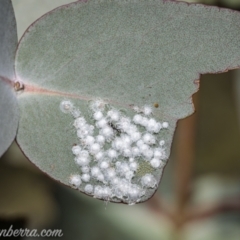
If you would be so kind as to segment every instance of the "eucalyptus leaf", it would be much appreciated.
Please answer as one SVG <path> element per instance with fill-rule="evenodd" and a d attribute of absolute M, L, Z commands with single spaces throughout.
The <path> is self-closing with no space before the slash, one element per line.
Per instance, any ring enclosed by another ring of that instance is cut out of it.
<path fill-rule="evenodd" d="M 9 0 L 1 0 L 0 3 L 0 156 L 4 153 L 13 141 L 16 135 L 19 117 L 19 113 L 17 101 L 13 87 L 13 81 L 15 77 L 14 68 L 14 64 L 15 54 L 17 43 L 17 36 L 16 23 L 11 1 Z"/>
<path fill-rule="evenodd" d="M 55 179 L 67 185 L 71 185 L 73 176 L 83 175 L 82 170 L 76 165 L 71 148 L 80 142 L 83 148 L 85 139 L 79 139 L 73 125 L 74 121 L 75 110 L 79 110 L 88 124 L 97 126 L 94 121 L 95 115 L 91 108 L 92 103 L 106 106 L 107 110 L 114 108 L 122 115 L 132 118 L 141 107 L 147 106 L 153 109 L 153 113 L 148 117 L 170 125 L 153 136 L 160 140 L 164 140 L 162 165 L 157 167 L 142 157 L 137 159 L 139 166 L 132 179 L 132 183 L 144 189 L 144 194 L 133 200 L 126 194 L 121 196 L 115 193 L 119 186 L 110 185 L 111 191 L 116 191 L 111 195 L 102 193 L 102 197 L 95 192 L 96 188 L 92 194 L 85 189 L 87 183 L 74 178 L 74 183 L 79 190 L 99 198 L 116 202 L 132 203 L 145 201 L 153 195 L 157 188 L 158 183 L 145 187 L 142 178 L 149 173 L 159 184 L 162 174 L 163 168 L 170 153 L 171 143 L 177 120 L 190 115 L 193 111 L 191 96 L 198 88 L 197 81 L 202 73 L 216 73 L 239 67 L 240 63 L 240 37 L 238 24 L 240 17 L 238 12 L 201 5 L 167 1 L 142 1 L 138 0 L 126 1 L 100 1 L 92 0 L 87 2 L 76 2 L 56 9 L 48 13 L 31 25 L 25 33 L 20 42 L 15 61 L 17 79 L 24 83 L 25 89 L 19 97 L 21 116 L 17 140 L 25 155 L 42 170 Z M 131 160 L 125 157 L 109 162 L 111 166 Z M 99 181 L 91 178 L 90 182 L 93 186 L 100 185 Z M 111 126 L 117 135 L 122 130 L 115 126 Z M 91 168 L 99 164 L 92 160 L 89 164 Z M 62 108 L 62 101 L 70 103 Z M 65 114 L 69 109 L 72 114 Z M 140 128 L 143 134 L 145 128 Z"/>

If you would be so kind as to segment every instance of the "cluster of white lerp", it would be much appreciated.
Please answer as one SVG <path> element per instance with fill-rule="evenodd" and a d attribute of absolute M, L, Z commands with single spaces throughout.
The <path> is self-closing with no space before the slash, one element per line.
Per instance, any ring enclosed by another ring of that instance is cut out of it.
<path fill-rule="evenodd" d="M 167 122 L 159 123 L 152 116 L 152 108 L 148 106 L 134 108 L 136 113 L 132 119 L 126 116 L 121 112 L 108 106 L 101 100 L 97 100 L 91 103 L 92 119 L 91 123 L 87 122 L 78 109 L 74 107 L 71 101 L 61 101 L 60 108 L 63 113 L 70 113 L 75 119 L 73 125 L 76 130 L 79 144 L 72 147 L 72 152 L 75 157 L 74 160 L 81 170 L 81 174 L 74 174 L 70 176 L 70 184 L 77 188 L 81 186 L 87 194 L 91 194 L 95 197 L 107 200 L 116 199 L 131 204 L 140 201 L 145 192 L 149 188 L 157 188 L 157 181 L 152 173 L 147 173 L 137 179 L 136 174 L 142 161 L 146 161 L 153 169 L 163 168 L 166 156 L 164 147 L 165 141 L 157 138 L 161 130 L 169 127 Z M 135 177 L 135 183 L 132 182 Z"/>

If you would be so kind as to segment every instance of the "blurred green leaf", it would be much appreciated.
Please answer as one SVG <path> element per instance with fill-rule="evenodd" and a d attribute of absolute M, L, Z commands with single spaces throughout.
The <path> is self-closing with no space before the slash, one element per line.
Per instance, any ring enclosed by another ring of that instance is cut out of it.
<path fill-rule="evenodd" d="M 10 0 L 2 0 L 0 3 L 0 156 L 4 153 L 13 141 L 16 135 L 17 128 L 19 117 L 18 107 L 16 98 L 15 93 L 12 86 L 14 78 L 14 62 L 15 54 L 17 43 L 17 34 L 15 18 L 11 2 Z"/>
<path fill-rule="evenodd" d="M 70 116 L 62 113 L 59 109 L 59 105 L 62 100 L 69 99 L 78 107 L 87 120 L 92 121 L 89 112 L 89 100 L 98 98 L 103 99 L 116 108 L 124 109 L 127 115 L 133 116 L 132 105 L 142 106 L 146 104 L 153 106 L 158 102 L 159 108 L 154 109 L 153 115 L 161 121 L 165 120 L 170 123 L 170 129 L 161 136 L 166 140 L 167 155 L 169 155 L 172 138 L 177 120 L 190 115 L 193 111 L 191 96 L 199 86 L 193 81 L 199 79 L 199 74 L 210 72 L 219 72 L 238 67 L 240 63 L 239 55 L 240 51 L 239 45 L 240 39 L 238 23 L 240 19 L 239 13 L 233 11 L 200 5 L 190 5 L 185 3 L 158 1 L 135 1 L 123 2 L 97 1 L 93 0 L 86 3 L 78 2 L 61 7 L 45 15 L 33 24 L 27 31 L 21 40 L 16 57 L 16 70 L 17 78 L 25 83 L 25 91 L 19 97 L 19 102 L 22 114 L 17 139 L 20 146 L 28 158 L 47 174 L 63 183 L 68 185 L 69 177 L 72 173 L 80 172 L 74 163 L 71 148 L 78 140 L 71 126 L 73 121 Z M 152 196 L 156 189 L 149 189 L 147 194 L 140 199 L 144 201 Z M 162 174 L 162 169 L 154 172 L 159 181 Z"/>

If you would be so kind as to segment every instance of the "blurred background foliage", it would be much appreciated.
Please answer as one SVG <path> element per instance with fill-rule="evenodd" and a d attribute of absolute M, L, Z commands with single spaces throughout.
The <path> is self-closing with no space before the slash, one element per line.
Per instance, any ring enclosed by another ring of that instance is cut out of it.
<path fill-rule="evenodd" d="M 7 228 L 12 224 L 17 228 L 62 229 L 64 236 L 60 239 L 69 240 L 79 239 L 84 240 L 116 240 L 120 239 L 133 240 L 175 240 L 179 239 L 190 240 L 240 240 L 240 234 L 240 133 L 239 129 L 240 119 L 240 73 L 238 69 L 221 74 L 202 75 L 200 82 L 200 89 L 194 96 L 194 103 L 196 111 L 192 116 L 179 121 L 175 134 L 171 155 L 158 190 L 152 199 L 142 204 L 131 206 L 100 201 L 61 185 L 42 173 L 23 156 L 15 142 L 0 160 L 0 227 Z M 17 20 L 19 38 L 30 24 L 47 11 L 66 3 L 72 2 L 72 0 L 12 0 Z M 202 0 L 201 3 L 240 10 L 240 0 Z"/>

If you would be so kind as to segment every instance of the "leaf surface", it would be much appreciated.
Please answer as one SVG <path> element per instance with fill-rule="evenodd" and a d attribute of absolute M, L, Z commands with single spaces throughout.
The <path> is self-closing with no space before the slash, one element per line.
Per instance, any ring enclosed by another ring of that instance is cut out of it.
<path fill-rule="evenodd" d="M 63 6 L 45 15 L 29 27 L 20 42 L 16 57 L 16 72 L 18 80 L 24 82 L 25 90 L 19 97 L 19 102 L 22 114 L 17 139 L 20 146 L 28 158 L 47 174 L 65 184 L 69 185 L 69 177 L 73 174 L 83 174 L 74 161 L 74 156 L 71 151 L 72 147 L 80 143 L 73 125 L 74 119 L 71 114 L 65 114 L 60 110 L 59 105 L 64 100 L 70 100 L 89 124 L 94 124 L 93 113 L 90 109 L 91 102 L 99 98 L 107 104 L 107 108 L 114 108 L 122 111 L 122 115 L 133 118 L 134 114 L 133 106 L 152 106 L 153 110 L 152 116 L 163 124 L 164 120 L 169 123 L 168 129 L 163 129 L 156 135 L 157 141 L 164 139 L 164 166 L 170 153 L 171 143 L 177 120 L 190 115 L 193 111 L 191 96 L 198 88 L 197 80 L 201 74 L 221 72 L 240 66 L 240 41 L 239 26 L 240 16 L 238 12 L 206 6 L 167 1 L 97 1 L 93 0 L 88 2 L 78 2 Z M 159 183 L 164 168 L 152 168 L 149 162 L 142 158 L 138 159 L 139 167 L 131 181 L 135 184 L 141 186 L 141 177 L 150 172 Z M 104 198 L 111 201 L 130 203 L 145 201 L 151 197 L 156 190 L 157 185 L 146 188 L 145 193 L 133 202 L 127 194 L 121 197 L 114 195 Z M 79 190 L 85 192 L 86 183 L 81 183 Z M 89 180 L 92 185 L 100 185 L 99 181 Z M 121 163 L 130 160 L 125 158 L 117 158 Z M 99 163 L 92 160 L 90 164 L 91 168 Z"/>
<path fill-rule="evenodd" d="M 14 64 L 15 54 L 17 43 L 17 36 L 16 23 L 11 1 L 9 0 L 2 0 L 0 3 L 0 156 L 4 153 L 13 141 L 16 135 L 19 117 L 19 113 L 17 101 L 13 87 L 12 87 L 15 76 L 14 71 Z"/>

